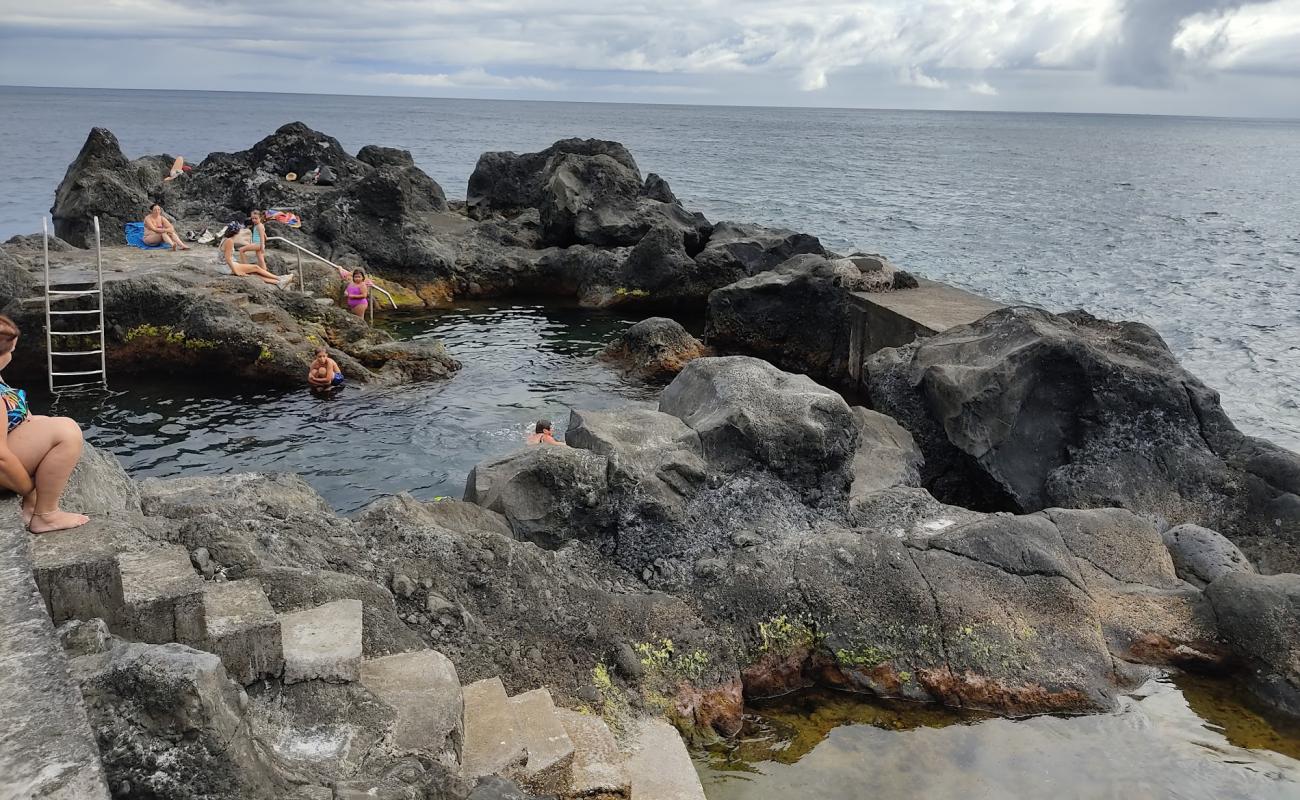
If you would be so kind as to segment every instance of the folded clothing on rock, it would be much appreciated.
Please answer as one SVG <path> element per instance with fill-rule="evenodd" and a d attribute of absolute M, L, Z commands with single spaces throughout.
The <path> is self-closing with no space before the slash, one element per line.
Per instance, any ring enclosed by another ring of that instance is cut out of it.
<path fill-rule="evenodd" d="M 170 247 L 167 243 L 161 242 L 152 245 L 145 242 L 144 237 L 145 230 L 143 222 L 129 222 L 124 225 L 126 243 L 132 246 L 143 249 L 158 249 Z"/>

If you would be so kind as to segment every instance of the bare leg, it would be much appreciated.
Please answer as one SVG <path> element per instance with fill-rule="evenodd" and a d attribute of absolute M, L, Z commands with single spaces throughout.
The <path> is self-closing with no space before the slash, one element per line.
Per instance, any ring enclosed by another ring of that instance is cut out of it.
<path fill-rule="evenodd" d="M 364 318 L 368 308 L 368 301 L 365 301 L 354 306 L 350 309 L 352 313 L 359 317 Z"/>
<path fill-rule="evenodd" d="M 239 276 L 247 276 L 254 275 L 258 277 L 268 284 L 279 285 L 281 281 L 280 277 L 251 265 L 240 263 L 232 263 L 231 268 L 233 273 Z"/>
<path fill-rule="evenodd" d="M 174 161 L 168 176 L 163 179 L 166 182 L 170 181 L 177 177 L 182 173 L 184 165 L 184 157 L 177 157 Z"/>
<path fill-rule="evenodd" d="M 90 521 L 85 515 L 61 511 L 58 504 L 69 478 L 79 459 L 83 448 L 83 436 L 80 428 L 75 421 L 65 417 L 33 416 L 8 433 L 7 442 L 10 449 L 33 477 L 37 495 L 32 504 L 33 515 L 28 527 L 34 534 L 77 527 Z"/>
<path fill-rule="evenodd" d="M 164 240 L 164 235 L 147 229 L 146 230 L 143 235 L 143 240 L 146 245 L 156 245 L 162 243 Z"/>

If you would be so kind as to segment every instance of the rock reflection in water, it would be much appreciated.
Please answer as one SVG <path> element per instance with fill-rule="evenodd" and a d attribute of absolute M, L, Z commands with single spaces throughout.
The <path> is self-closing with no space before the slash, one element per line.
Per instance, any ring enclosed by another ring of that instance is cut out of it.
<path fill-rule="evenodd" d="M 956 800 L 1051 797 L 1055 800 L 1168 798 L 1266 800 L 1300 797 L 1300 731 L 1278 727 L 1244 706 L 1240 695 L 1222 682 L 1180 678 L 1148 682 L 1113 714 L 1065 718 L 1047 717 L 1013 720 L 947 712 L 937 707 L 882 705 L 839 694 L 810 693 L 752 710 L 739 741 L 701 755 L 699 763 L 709 800 L 789 797 Z"/>

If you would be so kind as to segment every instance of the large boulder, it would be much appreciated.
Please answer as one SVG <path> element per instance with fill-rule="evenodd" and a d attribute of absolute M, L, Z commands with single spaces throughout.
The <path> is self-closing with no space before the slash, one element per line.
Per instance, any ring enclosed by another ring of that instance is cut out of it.
<path fill-rule="evenodd" d="M 1242 552 L 1230 541 L 1216 531 L 1189 523 L 1176 526 L 1165 531 L 1162 535 L 1179 577 L 1197 586 L 1204 587 L 1229 574 L 1237 572 L 1255 572 L 1254 568 Z"/>
<path fill-rule="evenodd" d="M 795 256 L 803 254 L 827 255 L 816 236 L 780 229 L 775 229 L 753 224 L 724 221 L 715 224 L 705 248 L 694 258 L 706 273 L 717 277 L 717 285 L 721 286 L 774 269 Z"/>
<path fill-rule="evenodd" d="M 1221 634 L 1247 662 L 1251 686 L 1273 705 L 1291 715 L 1300 717 L 1300 575 L 1290 573 L 1266 576 L 1245 572 L 1232 572 L 1211 583 L 1206 591 L 1218 620 Z"/>
<path fill-rule="evenodd" d="M 661 395 L 660 410 L 678 417 L 699 434 L 705 459 L 715 469 L 732 472 L 753 468 L 769 471 L 795 486 L 818 495 L 844 496 L 852 480 L 852 460 L 859 444 L 859 428 L 846 402 L 835 392 L 817 384 L 805 376 L 788 373 L 755 358 L 736 356 L 695 359 L 679 374 Z"/>
<path fill-rule="evenodd" d="M 472 213 L 481 217 L 493 212 L 513 213 L 528 208 L 540 208 L 549 177 L 548 166 L 553 159 L 565 153 L 587 156 L 605 155 L 639 177 L 639 170 L 633 157 L 622 144 L 606 140 L 572 138 L 558 141 L 540 152 L 520 154 L 509 152 L 486 152 L 481 155 L 469 179 L 467 189 L 467 204 Z"/>
<path fill-rule="evenodd" d="M 160 186 L 170 162 L 165 156 L 129 161 L 124 155 L 116 137 L 108 129 L 96 127 L 92 129 L 80 152 L 71 164 L 57 190 L 51 211 L 55 235 L 78 247 L 94 246 L 93 217 L 99 216 L 102 240 L 106 244 L 124 243 L 124 223 L 143 219 L 154 199 L 154 192 Z"/>
<path fill-rule="evenodd" d="M 849 294 L 862 288 L 864 274 L 851 259 L 829 260 L 821 255 L 796 255 L 774 269 L 741 279 L 709 294 L 705 340 L 720 350 L 750 354 L 765 358 L 783 368 L 806 373 L 819 380 L 842 381 L 848 376 L 849 338 Z"/>
<path fill-rule="evenodd" d="M 859 444 L 852 461 L 853 480 L 849 494 L 851 506 L 858 505 L 867 495 L 896 487 L 914 487 L 920 485 L 920 468 L 923 463 L 923 456 L 912 435 L 892 418 L 871 410 L 856 406 L 851 409 L 859 434 Z"/>
<path fill-rule="evenodd" d="M 647 381 L 666 381 L 675 376 L 691 361 L 709 354 L 708 349 L 674 320 L 663 317 L 652 317 L 633 324 L 603 351 L 602 357 L 618 365 L 625 373 Z"/>
<path fill-rule="evenodd" d="M 1217 395 L 1179 365 L 1161 338 L 1145 324 L 1108 322 L 1079 311 L 1057 315 L 1038 309 L 1018 307 L 1000 310 L 970 325 L 960 326 L 902 348 L 882 350 L 867 360 L 868 385 L 874 406 L 898 419 L 916 435 L 926 458 L 925 482 L 943 499 L 965 505 L 1033 511 L 1052 505 L 1078 508 L 1120 506 L 1168 524 L 1194 522 L 1222 531 L 1269 571 L 1300 565 L 1300 456 L 1239 433 L 1222 410 Z"/>
<path fill-rule="evenodd" d="M 468 476 L 464 499 L 505 516 L 517 538 L 549 546 L 557 546 L 572 538 L 590 534 L 590 519 L 605 498 L 607 489 L 607 458 L 585 450 L 559 445 L 537 445 L 486 461 L 475 466 Z"/>

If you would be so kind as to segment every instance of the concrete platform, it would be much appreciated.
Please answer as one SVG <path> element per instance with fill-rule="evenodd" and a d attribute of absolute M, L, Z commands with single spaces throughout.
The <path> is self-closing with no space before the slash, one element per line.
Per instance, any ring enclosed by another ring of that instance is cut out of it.
<path fill-rule="evenodd" d="M 918 278 L 919 288 L 877 293 L 855 292 L 850 295 L 852 309 L 850 339 L 849 368 L 850 377 L 856 382 L 861 380 L 861 365 L 864 358 L 880 349 L 908 344 L 919 336 L 930 336 L 952 327 L 971 323 L 1006 305 L 943 283 Z"/>
<path fill-rule="evenodd" d="M 459 759 L 463 737 L 464 702 L 457 672 L 451 661 L 441 653 L 430 649 L 366 660 L 361 667 L 361 683 L 378 698 L 398 712 L 389 737 L 390 747 L 399 754 L 422 754 L 434 757 L 449 755 L 453 761 Z"/>
<path fill-rule="evenodd" d="M 609 728 L 601 718 L 564 709 L 557 709 L 557 714 L 575 748 L 569 785 L 565 796 L 579 797 L 626 798 L 630 796 L 630 782 L 623 757 Z"/>
<path fill-rule="evenodd" d="M 510 702 L 500 678 L 495 676 L 463 687 L 464 705 L 464 743 L 462 751 L 462 776 L 470 781 L 486 775 L 500 774 L 510 768 L 525 765 L 527 758 L 524 742 L 517 729 L 513 706 Z"/>
<path fill-rule="evenodd" d="M 118 620 L 124 601 L 122 581 L 116 557 L 121 545 L 103 520 L 93 519 L 90 523 L 75 529 L 31 536 L 20 527 L 24 539 L 30 539 L 32 566 L 36 583 L 45 601 L 47 610 L 55 624 L 71 619 L 103 618 L 111 626 Z"/>
<path fill-rule="evenodd" d="M 119 554 L 118 563 L 122 578 L 124 608 L 117 632 L 125 638 L 144 643 L 163 644 L 175 642 L 201 648 L 205 645 L 207 636 L 203 595 L 205 583 L 192 567 L 187 549 L 179 545 Z"/>
<path fill-rule="evenodd" d="M 362 603 L 358 600 L 338 600 L 313 608 L 280 615 L 282 645 L 284 656 L 284 683 L 291 683 L 313 679 L 340 682 L 356 681 L 360 678 L 362 646 Z"/>
<path fill-rule="evenodd" d="M 553 700 L 548 690 L 539 688 L 511 698 L 517 727 L 527 752 L 527 761 L 519 774 L 524 782 L 543 793 L 554 793 L 564 788 L 574 754 L 574 746 L 557 714 Z"/>
<path fill-rule="evenodd" d="M 0 799 L 41 798 L 48 800 L 109 800 L 94 734 L 90 728 L 79 688 L 71 678 L 68 663 L 33 577 L 29 535 L 22 525 L 16 499 L 0 499 L 0 709 L 4 720 L 0 728 Z"/>
<path fill-rule="evenodd" d="M 678 732 L 671 724 L 659 719 L 644 719 L 632 731 L 632 743 L 626 764 L 633 800 L 706 800 L 700 779 L 687 749 Z"/>
<path fill-rule="evenodd" d="M 244 686 L 262 677 L 274 677 L 281 673 L 284 664 L 280 623 L 260 583 L 255 578 L 236 581 L 205 583 L 203 597 L 208 640 L 204 648 L 220 657 L 230 677 Z"/>

